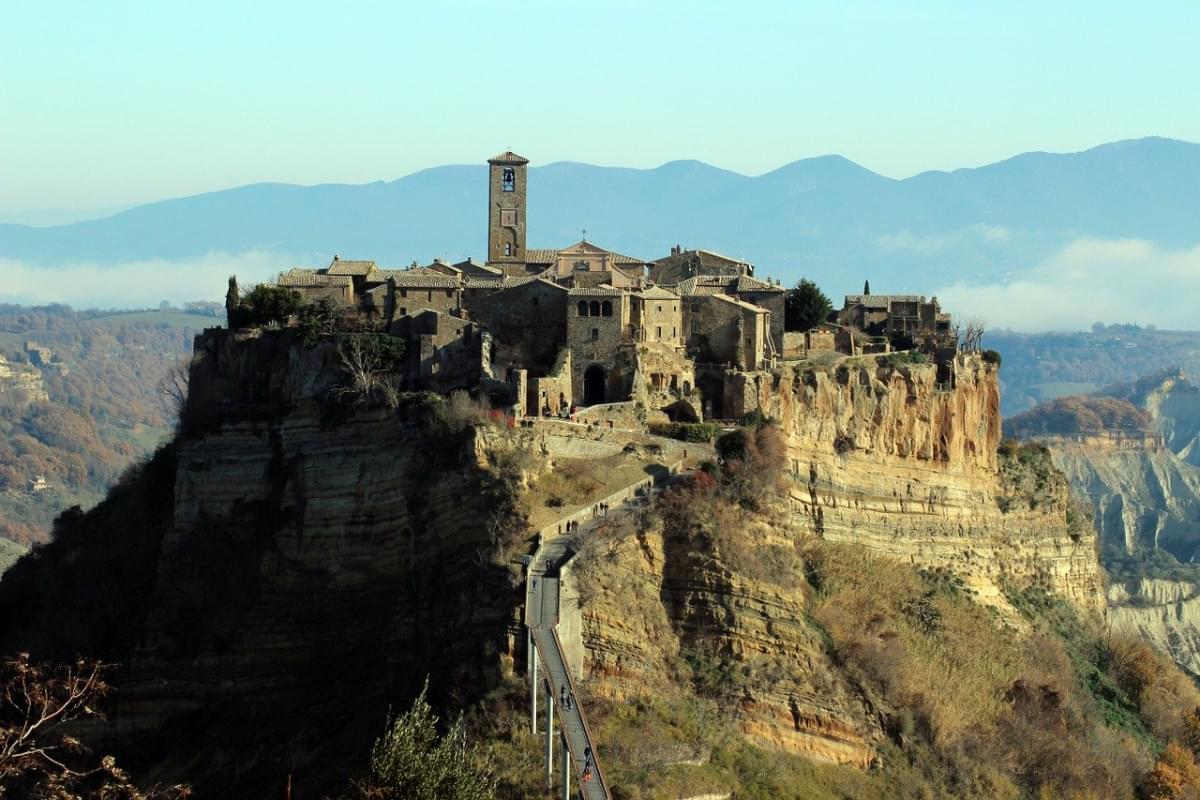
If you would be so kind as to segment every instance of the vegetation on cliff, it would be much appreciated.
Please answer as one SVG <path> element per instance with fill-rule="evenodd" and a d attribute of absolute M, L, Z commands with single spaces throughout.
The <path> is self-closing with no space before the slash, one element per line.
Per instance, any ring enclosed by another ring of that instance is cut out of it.
<path fill-rule="evenodd" d="M 1031 410 L 1005 420 L 1004 431 L 1007 436 L 1022 438 L 1049 435 L 1083 435 L 1113 432 L 1144 434 L 1154 432 L 1153 422 L 1148 414 L 1125 399 L 1094 395 L 1063 397 L 1041 404 Z"/>

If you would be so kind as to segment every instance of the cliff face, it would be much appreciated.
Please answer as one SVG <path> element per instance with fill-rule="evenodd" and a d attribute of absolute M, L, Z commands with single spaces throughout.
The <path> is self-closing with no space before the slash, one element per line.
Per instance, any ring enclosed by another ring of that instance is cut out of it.
<path fill-rule="evenodd" d="M 1200 589 L 1191 581 L 1144 578 L 1135 582 L 1110 586 L 1107 594 L 1109 623 L 1113 632 L 1121 635 L 1144 639 L 1166 654 L 1194 676 L 1200 675 Z"/>
<path fill-rule="evenodd" d="M 149 577 L 144 621 L 134 633 L 134 649 L 110 654 L 126 666 L 116 678 L 118 704 L 109 733 L 124 764 L 156 776 L 192 781 L 202 796 L 265 796 L 278 792 L 292 773 L 297 788 L 310 795 L 345 787 L 338 770 L 356 764 L 382 727 L 389 707 L 414 695 L 428 675 L 434 694 L 477 696 L 509 669 L 519 632 L 519 577 L 495 558 L 513 501 L 485 462 L 490 445 L 471 427 L 432 440 L 416 409 L 376 410 L 331 407 L 319 394 L 338 382 L 333 345 L 296 348 L 287 331 L 247 337 L 220 331 L 198 339 L 185 433 L 174 445 L 173 499 Z"/>
<path fill-rule="evenodd" d="M 999 392 L 995 368 L 976 357 L 959 356 L 955 364 L 955 389 L 939 390 L 933 365 L 879 367 L 870 361 L 829 371 L 797 370 L 746 381 L 747 403 L 782 421 L 795 480 L 791 493 L 793 509 L 812 533 L 829 540 L 857 544 L 925 568 L 948 568 L 961 575 L 985 602 L 1002 603 L 1001 582 L 1037 583 L 1094 612 L 1103 607 L 1094 535 L 1087 527 L 1068 523 L 1068 486 L 1061 476 L 1047 475 L 1034 494 L 1013 483 L 1010 472 L 1001 470 L 997 452 L 1000 437 Z"/>
<path fill-rule="evenodd" d="M 594 679 L 592 690 L 620 699 L 677 676 L 679 662 L 692 664 L 692 676 L 712 667 L 703 659 L 717 652 L 736 691 L 741 731 L 758 743 L 828 761 L 865 766 L 873 760 L 884 729 L 876 709 L 850 676 L 831 661 L 820 630 L 808 620 L 809 591 L 797 551 L 814 539 L 855 544 L 921 568 L 953 570 L 985 601 L 1010 613 L 1001 584 L 1039 585 L 1071 600 L 1083 613 L 1100 614 L 1104 604 L 1093 531 L 1068 519 L 1069 501 L 1066 482 L 1048 466 L 1032 480 L 997 456 L 1000 425 L 995 369 L 977 359 L 963 358 L 958 363 L 955 389 L 938 391 L 934 366 L 880 367 L 869 361 L 830 370 L 786 369 L 774 374 L 751 375 L 738 387 L 747 408 L 757 408 L 778 420 L 784 433 L 789 464 L 787 488 L 776 509 L 753 517 L 738 537 L 755 555 L 739 559 L 720 548 L 699 554 L 656 522 L 625 544 L 580 558 L 584 674 Z"/>

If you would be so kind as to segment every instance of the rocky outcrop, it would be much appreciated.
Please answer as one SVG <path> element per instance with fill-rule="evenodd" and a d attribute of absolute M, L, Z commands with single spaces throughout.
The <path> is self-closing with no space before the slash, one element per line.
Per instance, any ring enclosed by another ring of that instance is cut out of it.
<path fill-rule="evenodd" d="M 1087 526 L 1068 522 L 1070 501 L 1067 483 L 1059 476 L 1049 476 L 1038 497 L 1014 497 L 1002 477 L 998 453 L 1000 422 L 996 368 L 976 356 L 958 356 L 954 364 L 954 389 L 939 388 L 935 366 L 925 364 L 890 367 L 874 359 L 851 359 L 829 369 L 794 368 L 745 378 L 746 403 L 779 420 L 786 433 L 794 480 L 791 495 L 794 512 L 813 534 L 834 541 L 858 544 L 923 568 L 948 568 L 963 577 L 983 601 L 1004 605 L 1001 585 L 1038 583 L 1094 613 L 1102 609 L 1101 581 L 1094 536 Z"/>
<path fill-rule="evenodd" d="M 1173 658 L 1178 664 L 1194 676 L 1200 676 L 1200 589 L 1193 582 L 1146 578 L 1128 583 L 1110 586 L 1107 595 L 1109 628 L 1116 634 L 1144 639 Z"/>
<path fill-rule="evenodd" d="M 146 584 L 145 620 L 134 633 L 132 651 L 111 653 L 125 667 L 115 679 L 117 706 L 105 733 L 124 764 L 148 776 L 190 781 L 203 797 L 260 797 L 279 793 L 290 777 L 298 795 L 319 796 L 345 788 L 345 769 L 360 765 L 392 706 L 407 702 L 429 678 L 432 696 L 478 697 L 510 671 L 520 633 L 520 565 L 507 563 L 503 552 L 524 530 L 513 492 L 488 459 L 520 430 L 491 441 L 488 427 L 431 428 L 422 397 L 393 410 L 340 403 L 327 391 L 340 382 L 333 344 L 297 347 L 291 331 L 238 334 L 217 330 L 197 340 L 190 401 L 165 491 L 174 493 Z M 107 597 L 80 597 L 102 612 Z M 90 559 L 86 543 L 71 558 Z M 104 548 L 107 531 L 93 538 Z"/>
<path fill-rule="evenodd" d="M 657 525 L 606 550 L 587 552 L 574 569 L 572 584 L 584 587 L 581 610 L 584 671 L 590 691 L 624 700 L 717 668 L 716 659 L 722 659 L 729 681 L 725 688 L 736 693 L 737 723 L 743 734 L 762 745 L 824 761 L 866 767 L 874 760 L 881 731 L 877 720 L 826 652 L 820 632 L 807 618 L 806 585 L 799 569 L 782 582 L 769 582 L 736 572 L 721 560 L 691 554 L 685 542 L 670 539 Z M 741 533 L 762 548 L 780 547 L 784 553 L 792 551 L 799 531 L 773 528 L 761 523 Z M 705 753 L 686 753 L 680 758 L 705 757 Z"/>
<path fill-rule="evenodd" d="M 830 658 L 820 632 L 807 618 L 807 585 L 795 551 L 809 537 L 854 544 L 922 568 L 946 568 L 960 575 L 981 600 L 1008 610 L 1004 587 L 1037 584 L 1068 598 L 1088 614 L 1101 614 L 1103 598 L 1094 534 L 1085 522 L 1069 520 L 1070 500 L 1066 482 L 1045 460 L 1035 480 L 1027 481 L 998 456 L 1000 424 L 996 369 L 977 358 L 959 357 L 953 390 L 939 389 L 934 365 L 885 366 L 872 359 L 850 359 L 828 369 L 790 368 L 732 378 L 744 408 L 758 409 L 779 422 L 786 439 L 790 481 L 781 506 L 756 517 L 736 535 L 752 549 L 757 568 L 747 569 L 719 552 L 702 554 L 653 525 L 636 536 L 585 554 L 574 567 L 582 601 L 582 637 L 591 689 L 621 698 L 679 678 L 679 663 L 692 664 L 691 679 L 711 668 L 704 654 L 720 653 L 737 694 L 738 723 L 746 736 L 766 746 L 827 761 L 865 766 L 873 761 L 884 732 L 876 710 Z"/>

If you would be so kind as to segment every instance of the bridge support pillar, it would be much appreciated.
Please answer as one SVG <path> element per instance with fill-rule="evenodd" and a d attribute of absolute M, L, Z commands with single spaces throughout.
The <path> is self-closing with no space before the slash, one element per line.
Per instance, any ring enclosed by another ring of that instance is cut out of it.
<path fill-rule="evenodd" d="M 546 783 L 548 791 L 553 789 L 554 738 L 553 733 L 554 699 L 552 685 L 547 680 L 546 685 L 547 696 L 546 701 L 546 736 L 545 740 L 546 762 Z"/>
<path fill-rule="evenodd" d="M 571 766 L 571 758 L 565 733 L 565 730 L 561 739 L 562 754 L 561 752 L 562 790 L 562 800 L 570 800 Z"/>
<path fill-rule="evenodd" d="M 530 653 L 532 662 L 530 690 L 531 706 L 531 732 L 536 735 L 538 731 L 537 726 L 538 718 L 537 707 L 538 703 L 537 699 L 539 691 L 538 672 L 538 664 L 536 644 L 531 641 Z"/>

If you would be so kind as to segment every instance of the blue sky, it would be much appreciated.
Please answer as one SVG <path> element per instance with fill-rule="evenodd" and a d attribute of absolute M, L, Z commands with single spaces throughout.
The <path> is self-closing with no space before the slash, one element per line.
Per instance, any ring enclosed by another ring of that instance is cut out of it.
<path fill-rule="evenodd" d="M 97 209 L 269 180 L 303 183 L 384 181 L 434 164 L 476 162 L 508 146 L 541 163 L 562 160 L 649 167 L 674 159 L 694 158 L 753 175 L 800 158 L 837 152 L 890 177 L 987 163 L 1027 150 L 1073 151 L 1111 140 L 1155 135 L 1200 141 L 1200 2 L 1012 2 L 594 2 L 284 3 L 64 2 L 6 3 L 0 38 L 0 220 L 36 209 Z"/>

